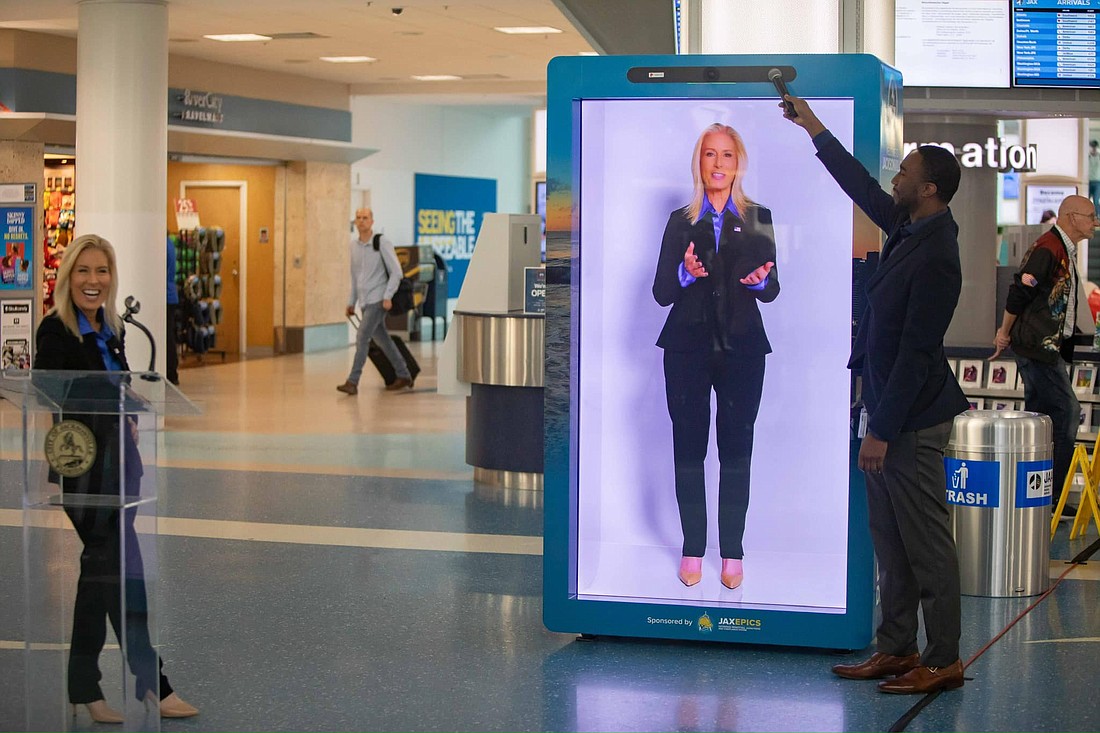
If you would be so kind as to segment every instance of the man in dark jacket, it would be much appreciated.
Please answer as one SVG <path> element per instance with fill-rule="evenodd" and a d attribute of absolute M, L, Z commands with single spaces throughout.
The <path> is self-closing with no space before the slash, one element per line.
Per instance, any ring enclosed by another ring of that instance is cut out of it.
<path fill-rule="evenodd" d="M 862 396 L 869 423 L 857 460 L 866 480 L 871 535 L 878 561 L 882 619 L 877 631 L 877 652 L 863 663 L 833 666 L 835 674 L 850 679 L 874 679 L 896 675 L 878 684 L 881 691 L 902 694 L 924 693 L 963 686 L 963 669 L 959 658 L 960 592 L 958 562 L 946 504 L 943 455 L 955 417 L 969 406 L 947 363 L 942 342 L 958 301 L 962 280 L 957 237 L 958 229 L 948 205 L 960 182 L 960 165 L 950 152 L 935 146 L 922 146 L 907 156 L 892 181 L 893 195 L 886 193 L 868 172 L 822 124 L 804 100 L 787 95 L 795 110 L 783 115 L 808 132 L 826 169 L 869 218 L 888 234 L 877 271 L 867 282 L 867 307 L 854 343 L 849 368 L 863 370 Z M 923 654 L 917 654 L 918 606 L 923 612 L 928 643 Z"/>
<path fill-rule="evenodd" d="M 1053 424 L 1053 485 L 1055 493 L 1061 491 L 1070 465 L 1080 419 L 1080 408 L 1066 365 L 1072 362 L 1074 334 L 1082 329 L 1091 332 L 1090 314 L 1076 266 L 1076 243 L 1091 236 L 1097 224 L 1096 212 L 1091 201 L 1084 196 L 1070 195 L 1061 203 L 1055 225 L 1036 240 L 1026 254 L 1009 290 L 1001 326 L 995 336 L 995 358 L 1011 345 L 1024 385 L 1025 409 L 1049 415 Z M 1021 321 L 1020 316 L 1035 306 L 1039 309 L 1030 313 L 1039 316 Z"/>

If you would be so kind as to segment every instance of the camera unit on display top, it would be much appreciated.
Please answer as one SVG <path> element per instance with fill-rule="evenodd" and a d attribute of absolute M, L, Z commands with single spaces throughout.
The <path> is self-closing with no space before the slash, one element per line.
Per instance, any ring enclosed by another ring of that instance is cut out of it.
<path fill-rule="evenodd" d="M 852 378 L 845 366 L 851 342 L 853 258 L 878 247 L 877 233 L 855 225 L 851 202 L 820 164 L 806 132 L 783 117 L 779 89 L 807 99 L 826 126 L 879 180 L 889 180 L 901 159 L 901 75 L 868 55 L 558 57 L 549 65 L 548 100 L 544 622 L 557 632 L 864 649 L 872 636 L 873 566 L 862 478 L 854 463 L 858 448 L 851 431 Z M 656 301 L 655 274 L 666 236 L 693 198 L 705 131 L 716 122 L 741 140 L 742 227 L 735 229 L 755 258 L 775 258 L 769 277 L 783 280 L 778 296 L 758 299 L 760 326 L 770 344 L 754 427 L 748 507 L 743 534 L 743 581 L 722 573 L 718 508 L 719 460 L 712 426 L 705 464 L 707 536 L 700 581 L 687 587 L 678 575 L 684 538 L 675 485 L 672 426 L 666 401 L 665 351 L 656 345 L 670 310 Z"/>

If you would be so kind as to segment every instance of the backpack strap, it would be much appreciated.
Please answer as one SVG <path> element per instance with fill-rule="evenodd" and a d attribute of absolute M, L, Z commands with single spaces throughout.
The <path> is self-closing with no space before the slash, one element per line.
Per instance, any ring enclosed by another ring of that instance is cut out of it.
<path fill-rule="evenodd" d="M 381 234 L 377 233 L 373 235 L 372 242 L 373 250 L 377 252 L 379 251 Z"/>

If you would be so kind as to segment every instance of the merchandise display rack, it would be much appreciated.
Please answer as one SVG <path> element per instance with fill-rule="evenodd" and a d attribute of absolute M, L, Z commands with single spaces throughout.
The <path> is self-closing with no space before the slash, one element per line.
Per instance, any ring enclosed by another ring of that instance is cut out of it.
<path fill-rule="evenodd" d="M 72 239 L 75 225 L 75 176 L 72 166 L 65 168 L 46 167 L 44 174 L 44 183 L 42 195 L 43 211 L 42 241 L 43 253 L 43 271 L 41 284 L 43 297 L 43 314 L 54 305 L 53 296 L 57 273 L 62 254 Z"/>
<path fill-rule="evenodd" d="M 222 289 L 221 265 L 225 239 L 224 229 L 220 227 L 198 227 L 193 229 L 181 229 L 175 237 L 176 261 L 176 282 L 179 298 L 176 342 L 182 356 L 191 352 L 201 361 L 207 353 L 220 354 L 224 362 L 227 351 L 217 348 L 217 327 L 222 319 L 221 293 Z"/>
<path fill-rule="evenodd" d="M 987 361 L 992 347 L 949 347 L 944 351 L 966 397 L 971 401 L 971 409 L 1004 410 L 1013 409 L 1024 410 L 1024 394 L 1022 378 L 1018 374 L 1014 357 L 1010 352 L 1003 353 L 997 360 Z M 1075 393 L 1081 406 L 1081 423 L 1076 442 L 1090 445 L 1095 442 L 1100 430 L 1100 351 L 1079 348 L 1074 351 L 1074 364 L 1067 365 Z"/>

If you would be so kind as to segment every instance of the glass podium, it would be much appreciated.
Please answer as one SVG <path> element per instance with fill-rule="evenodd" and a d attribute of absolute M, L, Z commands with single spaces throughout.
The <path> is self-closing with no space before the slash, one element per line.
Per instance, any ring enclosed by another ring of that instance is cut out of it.
<path fill-rule="evenodd" d="M 23 540 L 23 695 L 11 688 L 12 698 L 23 698 L 26 730 L 82 730 L 95 725 L 81 704 L 75 714 L 69 700 L 84 703 L 102 699 L 124 718 L 122 730 L 159 731 L 159 649 L 157 614 L 158 440 L 163 415 L 198 414 L 198 408 L 158 374 L 136 372 L 8 370 L 0 374 L 0 397 L 12 404 L 0 411 L 5 447 L 0 465 L 0 486 L 22 488 Z"/>

